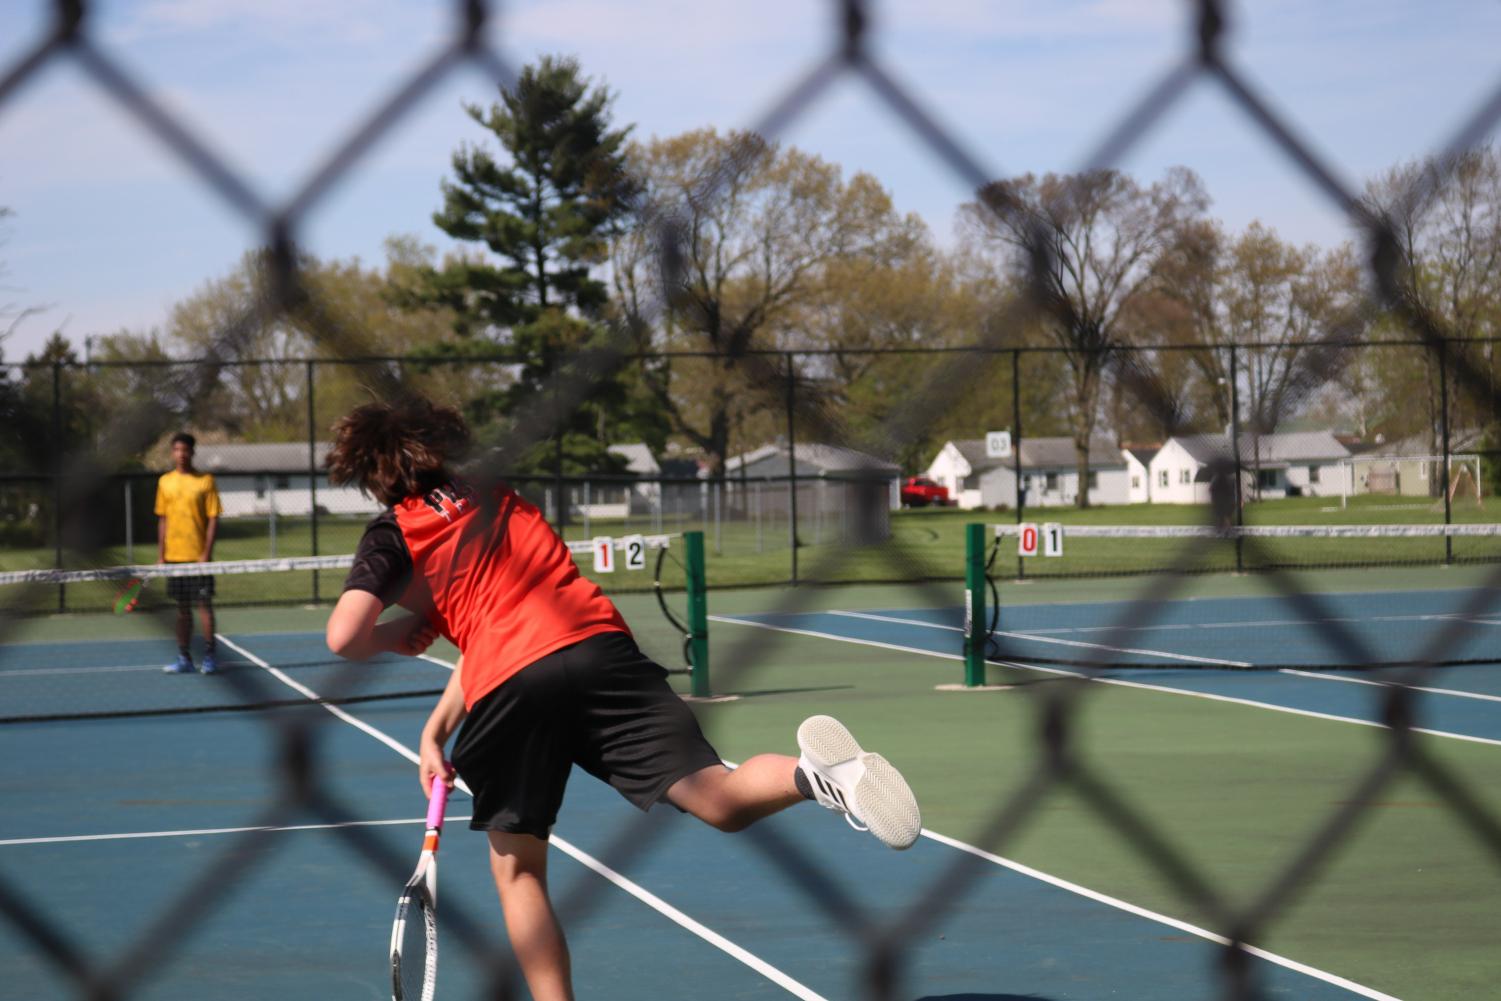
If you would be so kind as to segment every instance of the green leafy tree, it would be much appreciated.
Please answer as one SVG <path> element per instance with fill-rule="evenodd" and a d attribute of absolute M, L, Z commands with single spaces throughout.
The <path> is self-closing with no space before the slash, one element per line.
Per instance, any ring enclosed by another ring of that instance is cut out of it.
<path fill-rule="evenodd" d="M 549 387 L 567 362 L 603 344 L 601 316 L 609 291 L 593 272 L 606 260 L 609 240 L 627 214 L 633 189 L 625 164 L 624 149 L 629 130 L 611 126 L 611 94 L 582 75 L 576 60 L 547 56 L 523 69 L 514 87 L 502 89 L 498 103 L 466 106 L 467 113 L 497 141 L 503 156 L 478 144 L 465 144 L 452 156 L 453 177 L 443 183 L 444 204 L 432 219 L 444 233 L 476 248 L 418 273 L 402 299 L 409 306 L 436 306 L 449 310 L 457 338 L 429 352 L 434 358 L 502 353 L 519 361 L 512 383 L 472 402 L 471 416 L 491 438 L 548 425 L 554 437 L 506 458 L 511 471 L 555 469 L 561 459 L 562 471 L 609 470 L 616 465 L 605 449 L 611 442 L 664 438 L 626 377 L 600 379 L 587 400 L 557 412 Z"/>
<path fill-rule="evenodd" d="M 758 445 L 783 429 L 780 417 L 788 374 L 752 351 L 806 346 L 861 347 L 903 342 L 934 326 L 908 312 L 881 318 L 862 300 L 876 289 L 904 287 L 915 297 L 938 283 L 919 221 L 896 214 L 887 192 L 867 173 L 844 179 L 838 167 L 794 148 L 781 148 L 755 135 L 702 129 L 632 148 L 632 162 L 642 178 L 639 224 L 614 244 L 612 264 L 618 309 L 632 320 L 643 349 L 696 351 L 705 355 L 642 366 L 641 376 L 677 435 L 703 454 L 710 474 L 722 473 L 733 448 Z M 815 436 L 834 422 L 812 400 L 836 407 L 849 380 L 861 374 L 840 364 L 794 372 L 805 407 L 803 432 Z M 673 287 L 665 287 L 659 234 L 647 220 L 675 219 L 680 242 L 671 249 L 682 265 Z"/>

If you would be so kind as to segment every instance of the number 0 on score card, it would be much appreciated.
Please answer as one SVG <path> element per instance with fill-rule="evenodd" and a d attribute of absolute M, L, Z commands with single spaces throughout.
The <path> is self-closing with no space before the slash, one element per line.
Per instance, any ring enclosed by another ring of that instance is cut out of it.
<path fill-rule="evenodd" d="M 1018 555 L 1022 557 L 1033 557 L 1038 554 L 1039 546 L 1039 533 L 1038 526 L 1034 523 L 1023 523 L 1018 526 Z"/>

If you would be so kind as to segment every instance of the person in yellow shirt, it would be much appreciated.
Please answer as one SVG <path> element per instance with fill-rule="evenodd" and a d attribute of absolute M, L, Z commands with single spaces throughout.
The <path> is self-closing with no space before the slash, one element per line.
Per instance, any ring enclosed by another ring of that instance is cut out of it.
<path fill-rule="evenodd" d="M 221 506 L 213 475 L 196 471 L 192 464 L 197 440 L 190 434 L 183 432 L 173 436 L 171 447 L 175 470 L 160 476 L 154 510 L 158 517 L 159 563 L 207 562 L 211 561 Z M 168 595 L 177 602 L 176 636 L 179 652 L 177 659 L 163 669 L 169 673 L 192 673 L 196 670 L 190 655 L 192 631 L 191 605 L 198 606 L 204 639 L 204 655 L 199 669 L 207 675 L 216 671 L 215 621 L 213 607 L 214 579 L 210 574 L 167 578 Z"/>

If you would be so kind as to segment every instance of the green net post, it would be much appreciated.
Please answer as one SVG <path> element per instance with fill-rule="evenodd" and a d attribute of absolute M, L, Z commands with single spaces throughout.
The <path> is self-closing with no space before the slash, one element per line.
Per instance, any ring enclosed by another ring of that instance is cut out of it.
<path fill-rule="evenodd" d="M 965 526 L 966 551 L 965 660 L 965 686 L 970 687 L 985 685 L 986 620 L 986 586 L 985 569 L 986 551 L 985 528 L 983 524 L 972 523 Z"/>
<path fill-rule="evenodd" d="M 702 531 L 684 532 L 686 556 L 685 564 L 687 595 L 688 624 L 690 632 L 691 676 L 691 694 L 696 697 L 710 696 L 707 591 L 704 549 L 704 536 Z"/>

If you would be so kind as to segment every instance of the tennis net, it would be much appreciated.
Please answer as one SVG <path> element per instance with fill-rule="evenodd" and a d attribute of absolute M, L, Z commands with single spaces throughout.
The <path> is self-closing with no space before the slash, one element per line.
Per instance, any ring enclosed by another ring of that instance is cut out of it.
<path fill-rule="evenodd" d="M 354 560 L 350 554 L 202 563 L 0 571 L 0 602 L 4 642 L 0 647 L 0 724 L 139 716 L 165 716 L 241 710 L 289 710 L 296 707 L 436 698 L 447 682 L 451 666 L 438 658 L 383 656 L 353 664 L 333 656 L 322 641 L 327 612 Z M 682 559 L 669 553 L 671 536 L 631 536 L 568 543 L 583 571 L 598 576 L 607 568 L 606 580 L 631 574 L 655 584 L 655 596 L 633 596 L 627 615 L 641 648 L 673 673 L 693 674 L 694 693 L 707 692 L 707 626 L 681 594 L 688 573 Z M 178 594 L 188 591 L 194 662 L 201 663 L 205 644 L 195 598 L 203 577 L 211 577 L 216 623 L 216 673 L 183 677 L 162 671 L 177 655 Z M 698 607 L 702 609 L 702 546 L 698 546 Z"/>
<path fill-rule="evenodd" d="M 981 623 L 985 659 L 1092 669 L 1372 670 L 1501 663 L 1501 591 L 1455 577 L 1452 564 L 1501 562 L 1501 524 L 1451 524 L 1192 526 L 1111 526 L 1046 523 L 990 526 L 985 535 L 983 584 L 970 587 L 971 620 Z M 1187 574 L 1316 570 L 1363 567 L 1363 574 L 1306 575 L 1296 600 L 1254 583 L 1214 583 Z M 1164 573 L 1162 587 L 1120 584 L 1084 585 L 1083 578 Z"/>

